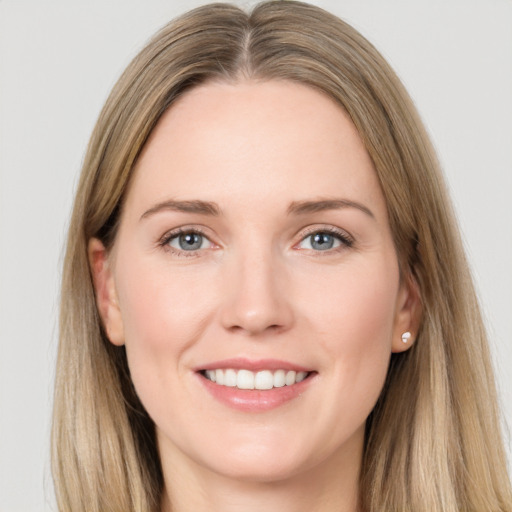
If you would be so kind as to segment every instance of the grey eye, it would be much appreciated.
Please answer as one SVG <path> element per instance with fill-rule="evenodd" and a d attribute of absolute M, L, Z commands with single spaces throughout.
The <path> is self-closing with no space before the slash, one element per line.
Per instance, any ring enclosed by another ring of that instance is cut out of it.
<path fill-rule="evenodd" d="M 169 241 L 169 245 L 174 248 L 184 251 L 193 251 L 208 248 L 210 244 L 209 240 L 201 234 L 193 232 L 188 232 L 186 233 L 182 233 L 174 237 Z"/>
<path fill-rule="evenodd" d="M 325 251 L 337 247 L 341 245 L 340 239 L 336 236 L 327 232 L 317 232 L 309 235 L 301 241 L 300 248 L 303 249 L 310 249 L 318 251 Z"/>

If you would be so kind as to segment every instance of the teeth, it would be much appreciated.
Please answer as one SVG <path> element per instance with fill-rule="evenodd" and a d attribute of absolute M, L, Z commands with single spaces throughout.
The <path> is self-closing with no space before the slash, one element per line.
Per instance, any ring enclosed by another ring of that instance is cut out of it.
<path fill-rule="evenodd" d="M 307 372 L 298 372 L 296 375 L 296 379 L 295 377 L 296 382 L 300 382 L 304 380 L 306 378 L 307 374 Z"/>
<path fill-rule="evenodd" d="M 268 371 L 261 371 L 257 373 L 255 378 L 254 385 L 255 389 L 265 390 L 273 388 L 273 376 L 271 372 L 267 370 Z"/>
<path fill-rule="evenodd" d="M 237 388 L 242 389 L 254 389 L 254 382 L 255 380 L 253 372 L 246 370 L 239 370 L 237 376 Z"/>
<path fill-rule="evenodd" d="M 230 369 L 228 369 L 224 371 L 224 385 L 230 387 L 236 387 L 237 385 L 237 374 L 234 370 Z"/>
<path fill-rule="evenodd" d="M 274 373 L 273 380 L 273 386 L 276 387 L 283 387 L 285 384 L 285 376 L 286 372 L 283 370 L 279 370 Z"/>
<path fill-rule="evenodd" d="M 289 385 L 293 385 L 295 382 L 296 376 L 296 372 L 294 371 L 288 371 L 285 376 L 285 384 L 289 386 Z"/>
<path fill-rule="evenodd" d="M 246 390 L 267 390 L 280 387 L 293 385 L 302 381 L 308 376 L 308 372 L 300 372 L 281 370 L 273 371 L 265 370 L 257 372 L 242 369 L 237 371 L 233 369 L 218 369 L 214 370 L 207 370 L 203 373 L 207 379 L 220 385 Z"/>

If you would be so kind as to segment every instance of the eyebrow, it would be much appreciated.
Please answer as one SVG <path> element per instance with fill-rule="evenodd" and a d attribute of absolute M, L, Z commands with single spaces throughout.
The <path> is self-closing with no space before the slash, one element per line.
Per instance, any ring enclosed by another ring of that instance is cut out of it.
<path fill-rule="evenodd" d="M 192 213 L 213 216 L 219 216 L 221 212 L 220 208 L 216 203 L 207 201 L 197 200 L 180 201 L 174 200 L 168 200 L 157 204 L 143 213 L 140 219 L 141 220 L 162 211 L 168 211 L 166 210 L 188 213 Z"/>
<path fill-rule="evenodd" d="M 318 199 L 320 200 L 304 201 L 297 201 L 291 203 L 288 209 L 288 214 L 296 214 L 296 215 L 320 212 L 327 210 L 332 210 L 348 208 L 356 208 L 372 218 L 375 219 L 373 212 L 369 208 L 362 204 L 357 202 L 345 199 Z"/>
<path fill-rule="evenodd" d="M 369 208 L 360 203 L 345 199 L 321 199 L 315 200 L 296 201 L 292 202 L 288 208 L 287 213 L 297 215 L 347 208 L 354 208 L 358 209 L 372 218 L 376 218 Z M 221 210 L 217 203 L 208 201 L 196 200 L 179 201 L 175 200 L 166 200 L 152 207 L 143 213 L 140 219 L 141 220 L 162 211 L 172 211 L 212 216 L 221 216 Z"/>

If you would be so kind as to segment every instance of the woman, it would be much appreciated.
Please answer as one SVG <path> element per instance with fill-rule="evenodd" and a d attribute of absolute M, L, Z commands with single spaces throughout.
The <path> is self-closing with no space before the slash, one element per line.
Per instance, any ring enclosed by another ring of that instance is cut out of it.
<path fill-rule="evenodd" d="M 53 428 L 54 474 L 61 510 L 232 510 L 411 511 L 512 510 L 511 498 L 500 434 L 493 378 L 483 326 L 450 205 L 432 148 L 406 92 L 380 54 L 352 28 L 320 9 L 296 2 L 269 2 L 256 7 L 249 15 L 230 5 L 209 5 L 191 12 L 165 27 L 131 63 L 106 103 L 91 140 L 78 189 L 70 230 L 63 280 L 60 343 Z"/>

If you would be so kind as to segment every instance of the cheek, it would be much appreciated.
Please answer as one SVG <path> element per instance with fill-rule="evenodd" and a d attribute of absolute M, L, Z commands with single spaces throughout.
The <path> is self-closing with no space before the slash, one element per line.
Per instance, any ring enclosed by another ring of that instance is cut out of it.
<path fill-rule="evenodd" d="M 398 267 L 366 266 L 354 267 L 345 273 L 341 272 L 335 277 L 324 281 L 326 285 L 312 297 L 308 304 L 309 311 L 308 316 L 313 331 L 318 333 L 317 342 L 324 353 L 329 354 L 331 363 L 329 370 L 336 383 L 337 392 L 356 409 L 361 408 L 361 416 L 365 417 L 371 410 L 381 391 L 386 375 L 390 356 L 399 280 Z"/>
<path fill-rule="evenodd" d="M 127 346 L 141 344 L 156 350 L 167 348 L 172 339 L 172 345 L 178 347 L 192 337 L 194 332 L 201 323 L 201 318 L 211 300 L 207 294 L 208 290 L 202 285 L 204 277 L 189 272 L 183 273 L 159 264 L 155 264 L 150 258 L 132 262 L 120 268 L 118 293 L 126 335 Z"/>
<path fill-rule="evenodd" d="M 325 332 L 332 331 L 339 331 L 348 345 L 359 346 L 363 347 L 381 341 L 383 337 L 390 342 L 390 338 L 395 317 L 396 304 L 399 287 L 399 279 L 398 268 L 394 266 L 364 264 L 357 266 L 348 267 L 339 271 L 332 272 L 317 281 L 322 285 L 314 288 L 309 286 L 307 290 L 308 299 L 307 304 L 312 321 L 318 320 L 318 329 Z"/>
<path fill-rule="evenodd" d="M 212 301 L 206 290 L 201 291 L 202 285 L 193 275 L 187 275 L 186 279 L 180 278 L 180 273 L 160 265 L 156 265 L 150 260 L 142 259 L 138 262 L 133 260 L 124 266 L 119 264 L 118 292 L 124 327 L 127 356 L 133 382 L 141 398 L 150 397 L 159 389 L 169 388 L 169 380 L 178 379 L 183 369 L 181 363 L 186 352 L 200 337 Z"/>

